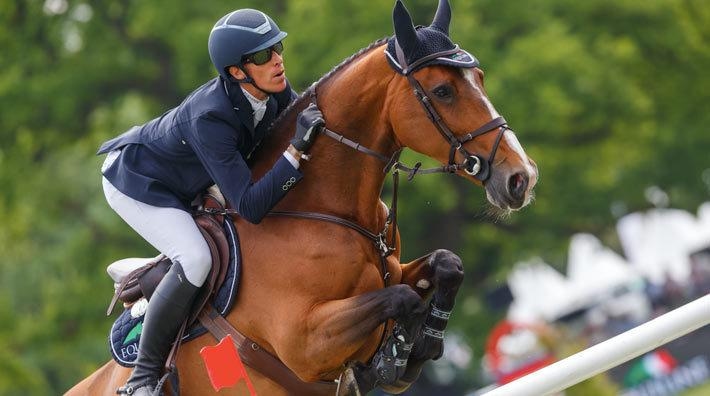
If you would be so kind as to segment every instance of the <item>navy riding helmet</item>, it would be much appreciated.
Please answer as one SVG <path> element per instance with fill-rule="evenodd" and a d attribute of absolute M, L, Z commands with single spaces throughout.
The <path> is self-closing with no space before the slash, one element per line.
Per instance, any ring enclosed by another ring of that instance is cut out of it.
<path fill-rule="evenodd" d="M 267 15 L 260 11 L 252 9 L 239 9 L 228 14 L 219 19 L 211 31 L 208 42 L 208 47 L 211 60 L 218 72 L 225 79 L 229 81 L 231 77 L 226 68 L 233 65 L 242 66 L 242 59 L 244 55 L 250 54 L 270 47 L 277 43 L 287 36 L 286 32 L 280 30 L 274 21 Z"/>

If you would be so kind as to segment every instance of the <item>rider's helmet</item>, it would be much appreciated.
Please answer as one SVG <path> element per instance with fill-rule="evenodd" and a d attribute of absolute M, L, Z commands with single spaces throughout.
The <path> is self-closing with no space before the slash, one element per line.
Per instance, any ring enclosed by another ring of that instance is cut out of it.
<path fill-rule="evenodd" d="M 281 30 L 269 16 L 260 11 L 252 9 L 239 9 L 228 14 L 219 19 L 211 31 L 208 42 L 209 53 L 213 64 L 222 77 L 229 80 L 230 76 L 226 68 L 233 65 L 241 66 L 243 56 L 272 46 L 286 37 L 287 33 Z"/>

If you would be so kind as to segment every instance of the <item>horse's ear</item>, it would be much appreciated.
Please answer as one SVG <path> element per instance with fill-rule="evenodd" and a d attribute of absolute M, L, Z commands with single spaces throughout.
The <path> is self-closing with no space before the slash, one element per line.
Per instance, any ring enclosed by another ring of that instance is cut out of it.
<path fill-rule="evenodd" d="M 416 33 L 416 31 L 409 13 L 403 4 L 401 0 L 397 0 L 393 12 L 393 17 L 395 36 L 402 50 L 407 58 L 418 48 L 418 39 Z"/>
<path fill-rule="evenodd" d="M 431 27 L 440 31 L 448 36 L 449 34 L 449 28 L 451 17 L 451 10 L 450 5 L 448 0 L 439 0 L 438 7 L 435 16 L 431 25 Z"/>

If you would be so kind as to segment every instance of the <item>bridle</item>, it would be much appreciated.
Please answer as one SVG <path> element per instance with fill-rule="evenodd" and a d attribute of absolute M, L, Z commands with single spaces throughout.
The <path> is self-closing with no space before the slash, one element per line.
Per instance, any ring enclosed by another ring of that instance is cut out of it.
<path fill-rule="evenodd" d="M 453 173 L 462 170 L 484 183 L 490 178 L 490 171 L 501 139 L 505 131 L 509 129 L 503 117 L 494 118 L 475 130 L 462 136 L 456 136 L 445 123 L 432 104 L 421 85 L 411 73 L 419 66 L 439 57 L 452 55 L 460 51 L 458 45 L 453 49 L 432 54 L 418 60 L 410 65 L 406 64 L 403 54 L 397 43 L 397 54 L 403 71 L 414 91 L 415 96 L 424 108 L 428 117 L 451 147 L 448 164 L 436 168 L 420 169 L 421 163 L 417 163 L 411 168 L 398 161 L 402 149 L 398 149 L 390 157 L 367 147 L 323 126 L 321 133 L 336 141 L 364 154 L 374 157 L 385 163 L 384 173 L 393 172 L 393 187 L 392 200 L 386 221 L 382 231 L 375 233 L 352 221 L 328 214 L 313 212 L 289 211 L 271 211 L 268 216 L 277 216 L 307 219 L 330 222 L 350 228 L 371 240 L 380 254 L 381 273 L 387 287 L 390 273 L 387 271 L 386 258 L 395 251 L 397 224 L 397 198 L 399 171 L 404 171 L 408 176 L 408 180 L 412 180 L 416 174 L 445 173 Z M 483 159 L 465 149 L 464 144 L 478 137 L 497 129 L 498 133 L 488 159 Z M 464 159 L 460 164 L 454 160 L 457 152 L 463 153 Z M 386 238 L 391 226 L 391 241 L 387 243 Z M 314 89 L 311 94 L 313 102 L 316 102 L 316 94 Z"/>
<path fill-rule="evenodd" d="M 438 58 L 456 54 L 461 51 L 458 45 L 449 50 L 437 52 L 421 58 L 409 65 L 399 44 L 395 40 L 395 47 L 398 63 L 402 69 L 402 73 L 408 80 L 413 89 L 415 96 L 423 107 L 429 119 L 436 127 L 438 131 L 450 145 L 449 160 L 446 171 L 452 173 L 462 169 L 469 175 L 484 183 L 490 176 L 490 171 L 501 139 L 505 131 L 510 129 L 504 117 L 497 117 L 489 121 L 475 130 L 460 137 L 455 135 L 443 120 L 432 104 L 430 99 L 419 82 L 412 74 L 420 66 Z M 477 137 L 497 129 L 498 131 L 495 141 L 488 159 L 484 159 L 477 155 L 470 153 L 463 145 Z M 460 152 L 464 157 L 463 163 L 455 163 L 456 152 Z"/>
<path fill-rule="evenodd" d="M 434 53 L 424 57 L 408 65 L 399 44 L 395 42 L 395 46 L 399 64 L 402 69 L 401 73 L 407 78 L 415 96 L 424 109 L 427 116 L 450 146 L 449 157 L 447 165 L 426 169 L 420 169 L 421 164 L 417 163 L 412 167 L 406 166 L 399 162 L 399 156 L 402 150 L 398 150 L 390 157 L 375 151 L 347 138 L 340 134 L 324 127 L 321 133 L 356 150 L 379 159 L 387 164 L 384 169 L 386 174 L 392 169 L 405 171 L 410 181 L 416 174 L 439 173 L 454 173 L 460 170 L 484 183 L 490 178 L 491 168 L 501 140 L 506 130 L 510 130 L 505 119 L 500 116 L 492 119 L 471 132 L 458 136 L 452 132 L 434 106 L 421 84 L 411 73 L 424 64 L 437 58 L 453 55 L 459 52 L 460 48 L 457 44 L 453 49 Z M 497 135 L 488 158 L 484 159 L 480 156 L 469 152 L 463 145 L 470 141 L 497 129 Z M 457 151 L 465 157 L 462 162 L 457 163 L 455 159 Z M 315 90 L 312 94 L 315 103 Z"/>
<path fill-rule="evenodd" d="M 439 52 L 414 62 L 409 68 L 404 67 L 405 75 L 413 88 L 415 95 L 424 108 L 429 118 L 451 147 L 448 164 L 440 167 L 420 170 L 421 163 L 417 163 L 414 167 L 409 167 L 399 162 L 401 147 L 390 156 L 379 153 L 324 127 L 321 132 L 330 138 L 355 150 L 376 158 L 385 163 L 384 173 L 392 172 L 393 178 L 392 202 L 383 228 L 379 233 L 375 233 L 355 222 L 325 213 L 294 211 L 272 211 L 267 215 L 274 216 L 297 218 L 329 222 L 347 227 L 359 233 L 372 241 L 379 254 L 380 269 L 385 287 L 389 285 L 390 274 L 387 269 L 387 257 L 395 251 L 397 228 L 397 198 L 399 170 L 408 173 L 408 180 L 412 180 L 416 174 L 435 173 L 452 173 L 462 170 L 484 183 L 490 176 L 490 169 L 504 131 L 509 129 L 503 117 L 494 118 L 475 130 L 461 137 L 457 137 L 444 122 L 427 97 L 421 85 L 411 74 L 411 70 L 426 61 L 458 52 L 458 45 L 454 50 Z M 499 130 L 489 158 L 485 161 L 479 156 L 470 153 L 462 145 L 495 129 Z M 443 340 L 443 331 L 430 327 L 428 318 L 422 329 L 422 335 Z M 430 315 L 440 321 L 448 321 L 451 312 L 441 310 L 432 304 Z M 279 371 L 289 379 L 291 371 L 276 358 L 266 354 L 277 361 L 269 366 Z M 202 209 L 208 213 L 224 215 L 238 214 L 233 208 L 217 209 Z M 259 352 L 258 344 L 244 337 L 240 342 L 251 346 L 251 350 Z M 388 333 L 388 322 L 384 327 L 377 350 L 381 349 Z M 229 324 L 227 330 L 216 329 L 222 333 L 241 334 Z M 460 163 L 455 162 L 456 151 L 462 153 L 465 159 Z M 212 321 L 214 327 L 225 321 Z M 398 55 L 402 63 L 401 51 L 397 45 Z M 392 237 L 388 245 L 386 240 L 388 233 Z M 315 88 L 312 92 L 312 99 L 315 103 Z M 216 314 L 215 318 L 222 318 Z M 275 377 L 267 375 L 270 379 Z"/>

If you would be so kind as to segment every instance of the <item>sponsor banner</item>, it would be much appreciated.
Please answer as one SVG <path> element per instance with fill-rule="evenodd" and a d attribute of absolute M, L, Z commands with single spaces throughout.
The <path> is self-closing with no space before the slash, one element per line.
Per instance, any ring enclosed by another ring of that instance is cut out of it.
<path fill-rule="evenodd" d="M 706 383 L 710 380 L 710 346 L 707 342 L 710 336 L 710 326 L 706 326 L 640 357 L 610 370 L 608 374 L 623 390 L 619 395 L 626 396 L 672 396 Z"/>

